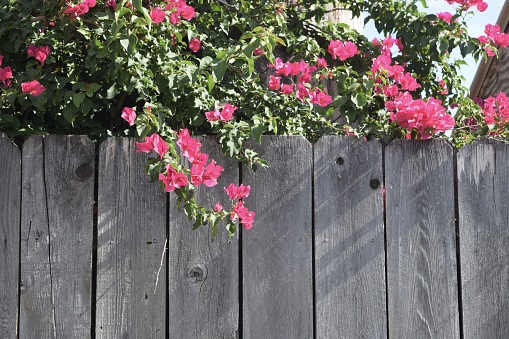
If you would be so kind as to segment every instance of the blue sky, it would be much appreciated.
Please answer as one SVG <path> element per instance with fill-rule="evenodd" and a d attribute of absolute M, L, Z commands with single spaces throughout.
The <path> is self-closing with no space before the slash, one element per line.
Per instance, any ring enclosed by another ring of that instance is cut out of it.
<path fill-rule="evenodd" d="M 468 32 L 471 36 L 476 37 L 484 35 L 484 28 L 488 23 L 495 24 L 504 4 L 504 0 L 485 0 L 488 4 L 488 9 L 483 12 L 479 12 L 474 8 L 475 15 L 469 17 L 467 21 Z M 444 0 L 427 0 L 428 8 L 423 10 L 429 13 L 445 12 L 446 11 L 454 13 L 454 6 L 449 4 Z M 478 66 L 472 57 L 464 60 L 468 63 L 468 66 L 464 66 L 461 70 L 460 74 L 464 76 L 466 80 L 464 84 L 469 88 Z M 368 38 L 381 37 L 376 31 L 371 23 L 364 28 L 364 33 Z"/>

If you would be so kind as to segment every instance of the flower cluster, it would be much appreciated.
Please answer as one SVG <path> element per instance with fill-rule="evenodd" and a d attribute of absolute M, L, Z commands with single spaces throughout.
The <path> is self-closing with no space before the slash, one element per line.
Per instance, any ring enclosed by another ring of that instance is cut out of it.
<path fill-rule="evenodd" d="M 239 187 L 233 184 L 230 185 L 224 189 L 231 200 L 238 200 L 235 204 L 230 215 L 231 219 L 234 221 L 240 221 L 244 229 L 251 229 L 254 221 L 255 213 L 248 210 L 240 199 L 248 197 L 250 192 L 250 186 L 244 186 L 242 183 Z M 216 206 L 217 210 L 222 210 L 222 206 L 218 204 Z"/>
<path fill-rule="evenodd" d="M 313 75 L 320 67 L 327 67 L 326 61 L 322 58 L 318 58 L 315 65 L 310 65 L 306 62 L 302 60 L 299 62 L 283 62 L 281 58 L 278 57 L 269 67 L 275 69 L 275 76 L 271 75 L 269 78 L 268 87 L 271 90 L 278 91 L 282 94 L 288 95 L 293 93 L 295 89 L 295 84 L 286 84 L 281 82 L 283 76 L 287 77 L 298 76 L 297 81 L 296 97 L 303 102 L 308 98 L 311 103 L 324 107 L 328 106 L 332 102 L 332 98 L 327 94 L 326 90 L 322 90 L 316 87 L 314 88 L 310 85 Z"/>
<path fill-rule="evenodd" d="M 423 140 L 428 139 L 438 132 L 444 132 L 453 128 L 455 123 L 454 118 L 450 115 L 446 113 L 441 101 L 432 97 L 426 100 L 420 99 L 413 99 L 409 92 L 402 92 L 394 100 L 385 102 L 386 107 L 390 112 L 391 120 L 394 121 L 403 128 L 408 129 L 416 129 Z"/>
<path fill-rule="evenodd" d="M 73 4 L 68 3 L 68 7 L 64 10 L 64 14 L 68 14 L 71 19 L 77 18 L 82 15 L 88 13 L 89 9 L 95 7 L 96 3 L 96 0 L 82 0 L 82 2 L 76 5 L 71 5 Z"/>
<path fill-rule="evenodd" d="M 454 3 L 458 4 L 467 11 L 470 8 L 475 6 L 481 12 L 485 11 L 488 7 L 487 3 L 481 0 L 445 0 L 450 4 L 454 4 Z"/>
<path fill-rule="evenodd" d="M 495 97 L 490 97 L 484 100 L 484 103 L 482 111 L 484 118 L 485 123 L 489 125 L 495 124 L 500 125 L 506 125 L 509 121 L 509 99 L 505 93 L 501 92 Z"/>
<path fill-rule="evenodd" d="M 354 43 L 349 41 L 345 42 L 337 40 L 331 40 L 328 47 L 328 52 L 332 55 L 333 59 L 338 59 L 343 61 L 360 53 L 357 47 Z"/>
<path fill-rule="evenodd" d="M 12 70 L 10 66 L 5 66 L 7 67 L 0 67 L 0 82 L 3 87 L 10 87 L 11 85 L 12 74 Z M 2 65 L 3 57 L 4 56 L 0 55 L 0 66 Z"/>
<path fill-rule="evenodd" d="M 163 22 L 168 14 L 170 22 L 174 25 L 178 25 L 181 23 L 181 19 L 183 18 L 189 21 L 196 16 L 194 8 L 186 4 L 186 0 L 165 0 L 166 6 L 165 4 L 164 8 L 158 7 L 150 7 L 150 11 L 149 15 L 154 23 L 158 24 Z"/>
<path fill-rule="evenodd" d="M 205 112 L 205 116 L 210 122 L 214 122 L 218 121 L 227 122 L 233 119 L 233 113 L 239 108 L 228 103 L 225 103 L 224 107 L 223 107 L 220 112 L 217 107 L 212 111 Z"/>
<path fill-rule="evenodd" d="M 493 56 L 497 53 L 489 46 L 500 47 L 504 48 L 509 46 L 509 34 L 501 32 L 499 25 L 495 25 L 487 24 L 484 31 L 486 35 L 484 36 L 480 36 L 479 39 L 480 42 L 485 45 L 485 50 L 489 56 Z"/>
<path fill-rule="evenodd" d="M 48 45 L 44 45 L 38 48 L 32 44 L 30 44 L 27 50 L 27 54 L 29 57 L 33 57 L 41 63 L 41 66 L 44 66 L 44 63 L 46 59 L 50 53 L 50 48 Z"/>

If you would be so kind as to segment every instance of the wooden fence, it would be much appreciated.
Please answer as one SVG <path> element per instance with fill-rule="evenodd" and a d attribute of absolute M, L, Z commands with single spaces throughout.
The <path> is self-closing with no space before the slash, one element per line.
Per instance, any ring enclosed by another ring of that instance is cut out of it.
<path fill-rule="evenodd" d="M 509 327 L 509 145 L 481 141 L 456 151 L 445 141 L 393 141 L 389 145 L 342 137 L 324 137 L 313 146 L 301 137 L 264 137 L 261 145 L 254 145 L 272 166 L 253 174 L 222 155 L 211 138 L 202 139 L 205 149 L 226 169 L 216 188 L 198 191 L 199 200 L 211 206 L 218 199 L 228 205 L 223 186 L 241 180 L 253 188 L 246 204 L 257 213 L 255 225 L 228 243 L 224 232 L 212 243 L 207 226 L 192 232 L 190 224 L 174 206 L 174 196 L 165 194 L 157 185 L 148 184 L 142 170 L 146 154 L 135 152 L 134 139 L 112 137 L 96 148 L 86 137 L 72 136 L 31 137 L 20 150 L 0 134 L 0 338 L 306 338 L 507 338 Z"/>

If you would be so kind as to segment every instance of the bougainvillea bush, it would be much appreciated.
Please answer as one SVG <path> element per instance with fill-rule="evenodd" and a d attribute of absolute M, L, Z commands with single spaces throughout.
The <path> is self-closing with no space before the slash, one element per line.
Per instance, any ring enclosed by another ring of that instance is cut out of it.
<path fill-rule="evenodd" d="M 201 0 L 68 0 L 0 0 L 0 129 L 18 143 L 33 134 L 86 134 L 98 142 L 111 135 L 138 137 L 137 151 L 151 153 L 146 169 L 152 181 L 159 182 L 164 190 L 178 194 L 178 202 L 196 227 L 208 223 L 216 235 L 220 221 L 224 220 L 230 237 L 235 233 L 239 224 L 248 230 L 253 224 L 256 215 L 241 200 L 249 195 L 250 187 L 233 183 L 224 189 L 231 201 L 231 206 L 200 206 L 192 194 L 196 187 L 212 187 L 225 169 L 201 150 L 197 135 L 215 134 L 225 153 L 254 168 L 267 165 L 255 152 L 244 145 L 249 138 L 259 141 L 262 134 L 299 134 L 313 142 L 326 134 L 342 134 L 379 139 L 448 137 L 458 146 L 484 136 L 504 139 L 509 118 L 508 98 L 503 94 L 482 102 L 471 101 L 458 73 L 465 55 L 471 54 L 476 58 L 492 56 L 509 44 L 509 36 L 493 25 L 487 25 L 484 37 L 469 37 L 467 23 L 469 16 L 486 9 L 487 3 L 477 0 L 446 0 L 443 5 L 450 10 L 439 13 L 425 13 L 425 0 L 418 5 L 413 1 L 347 1 L 289 0 L 285 1 Z M 381 36 L 371 41 L 345 24 L 329 22 L 328 13 L 338 6 L 373 21 Z M 459 50 L 460 59 L 452 57 Z"/>

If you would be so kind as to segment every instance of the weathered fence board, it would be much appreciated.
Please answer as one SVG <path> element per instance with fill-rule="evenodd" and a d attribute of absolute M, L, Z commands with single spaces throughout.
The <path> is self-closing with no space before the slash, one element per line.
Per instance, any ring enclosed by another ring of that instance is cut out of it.
<path fill-rule="evenodd" d="M 94 181 L 94 145 L 85 137 L 48 136 L 44 137 L 33 136 L 24 143 L 22 157 L 21 251 L 20 312 L 20 338 L 86 338 L 90 336 L 91 324 L 91 299 Z"/>
<path fill-rule="evenodd" d="M 158 185 L 149 183 L 143 170 L 147 155 L 135 152 L 135 140 L 126 138 L 111 138 L 101 144 L 99 153 L 98 192 L 97 269 L 97 293 L 96 330 L 97 338 L 164 338 L 166 334 L 166 260 L 160 266 L 167 236 L 167 197 Z M 158 270 L 159 278 L 156 286 Z"/>
<path fill-rule="evenodd" d="M 378 141 L 368 142 L 352 138 L 323 137 L 315 146 L 314 161 L 314 213 L 315 235 L 315 274 L 316 338 L 383 338 L 387 337 L 385 270 L 384 231 L 382 185 L 383 181 L 382 154 L 382 146 Z"/>
<path fill-rule="evenodd" d="M 387 269 L 389 338 L 459 338 L 459 314 L 458 310 L 455 223 L 453 150 L 448 143 L 442 141 L 424 142 L 399 140 L 391 142 L 387 147 L 385 154 L 387 256 Z"/>
<path fill-rule="evenodd" d="M 18 305 L 19 249 L 20 223 L 21 157 L 21 153 L 17 147 L 2 133 L 0 133 L 0 337 L 6 339 L 17 338 Z"/>
<path fill-rule="evenodd" d="M 460 149 L 458 156 L 458 179 L 459 231 L 460 247 L 464 338 L 506 338 L 509 331 L 509 202 L 509 146 L 501 143 L 491 144 L 478 142 Z"/>
<path fill-rule="evenodd" d="M 243 181 L 251 186 L 251 194 L 245 201 L 249 209 L 256 211 L 256 227 L 242 233 L 243 303 L 243 338 L 313 338 L 313 290 L 312 257 L 312 148 L 308 141 L 301 137 L 266 136 L 262 138 L 262 156 L 272 165 L 267 169 L 260 170 L 255 176 L 249 169 L 243 168 Z"/>
<path fill-rule="evenodd" d="M 204 225 L 196 231 L 191 230 L 192 223 L 188 220 L 183 211 L 179 211 L 175 206 L 176 198 L 172 193 L 170 200 L 169 211 L 170 228 L 169 235 L 169 288 L 169 312 L 168 316 L 169 338 L 238 338 L 239 298 L 238 292 L 239 286 L 238 239 L 234 238 L 228 243 L 226 231 L 221 228 L 225 225 L 220 223 L 219 235 L 211 242 L 211 230 L 210 225 Z M 202 145 L 201 151 L 210 155 L 209 160 L 213 159 L 225 169 L 214 188 L 200 186 L 197 191 L 196 198 L 199 203 L 211 208 L 218 202 L 229 209 L 229 200 L 223 188 L 232 183 L 239 183 L 239 166 L 237 162 L 224 155 L 215 141 L 214 137 L 200 138 Z"/>

